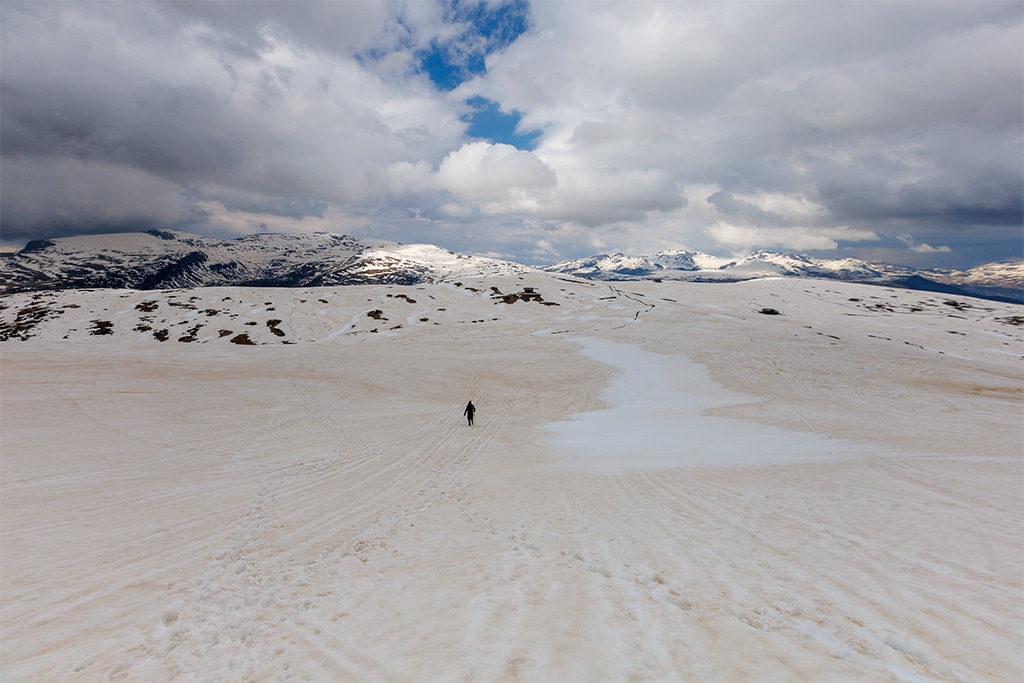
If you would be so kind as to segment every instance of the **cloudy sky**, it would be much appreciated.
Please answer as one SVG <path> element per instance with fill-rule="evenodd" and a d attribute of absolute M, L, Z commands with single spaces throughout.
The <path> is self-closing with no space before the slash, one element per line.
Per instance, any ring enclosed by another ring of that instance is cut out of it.
<path fill-rule="evenodd" d="M 1024 255 L 1024 4 L 981 0 L 816 2 L 460 1 L 11 2 L 0 2 L 0 236 L 9 245 L 46 237 L 165 227 L 227 238 L 262 231 L 325 231 L 441 246 L 538 264 L 602 252 L 644 253 L 685 247 L 725 256 L 763 248 L 927 266 L 962 267 Z"/>

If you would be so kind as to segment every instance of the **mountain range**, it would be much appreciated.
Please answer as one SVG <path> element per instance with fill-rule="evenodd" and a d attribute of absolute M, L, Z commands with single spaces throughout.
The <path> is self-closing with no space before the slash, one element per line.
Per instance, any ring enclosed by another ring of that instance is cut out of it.
<path fill-rule="evenodd" d="M 701 282 L 732 282 L 769 277 L 801 277 L 901 287 L 911 289 L 963 295 L 1016 303 L 1024 303 L 1024 262 L 999 262 L 986 264 L 964 271 L 941 269 L 915 269 L 911 267 L 851 259 L 822 259 L 794 253 L 781 253 L 762 250 L 738 259 L 723 258 L 692 251 L 664 251 L 649 255 L 602 254 L 563 262 L 549 267 L 544 270 L 598 280 L 679 280 Z"/>
<path fill-rule="evenodd" d="M 21 251 L 0 260 L 0 287 L 7 292 L 47 289 L 116 288 L 150 290 L 210 286 L 300 287 L 375 284 L 413 285 L 475 275 L 503 275 L 525 272 L 528 267 L 505 261 L 457 254 L 432 245 L 403 245 L 393 242 L 322 233 L 294 235 L 263 233 L 230 240 L 215 239 L 177 231 L 151 231 L 38 240 L 28 243 Z"/>
<path fill-rule="evenodd" d="M 225 241 L 176 231 L 154 231 L 33 240 L 20 251 L 0 257 L 0 290 L 4 293 L 39 290 L 97 288 L 124 288 L 150 290 L 210 286 L 308 287 L 360 284 L 392 284 L 409 285 L 450 281 L 465 277 L 521 274 L 535 269 L 518 263 L 456 253 L 428 244 L 405 245 L 393 242 L 322 233 L 293 235 L 262 233 Z M 647 255 L 603 254 L 562 262 L 538 270 L 596 280 L 677 280 L 701 282 L 733 282 L 769 277 L 801 277 L 874 284 L 1024 303 L 1024 262 L 989 263 L 967 270 L 921 269 L 849 259 L 820 259 L 798 254 L 758 251 L 738 259 L 723 258 L 692 251 L 664 251 Z"/>

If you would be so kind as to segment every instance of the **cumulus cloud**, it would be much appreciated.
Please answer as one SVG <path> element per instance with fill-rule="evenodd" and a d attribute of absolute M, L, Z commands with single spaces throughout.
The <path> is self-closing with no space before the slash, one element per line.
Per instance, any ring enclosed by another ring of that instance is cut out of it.
<path fill-rule="evenodd" d="M 507 202 L 519 191 L 528 191 L 552 187 L 555 182 L 554 172 L 532 153 L 506 144 L 493 144 L 481 141 L 466 144 L 445 157 L 439 166 L 436 176 L 438 186 L 464 199 L 488 203 Z"/>
<path fill-rule="evenodd" d="M 1020 255 L 1024 188 L 1024 11 L 1018 2 L 811 3 L 537 2 L 370 1 L 355 3 L 149 3 L 0 3 L 0 171 L 3 175 L 0 232 L 5 240 L 157 226 L 234 236 L 250 228 L 351 231 L 404 241 L 431 241 L 462 250 L 544 261 L 581 255 L 598 247 L 631 252 L 690 247 L 715 252 L 768 247 L 858 255 L 899 248 L 916 259 L 948 264 Z M 507 120 L 521 138 L 490 140 L 468 112 L 481 101 Z"/>

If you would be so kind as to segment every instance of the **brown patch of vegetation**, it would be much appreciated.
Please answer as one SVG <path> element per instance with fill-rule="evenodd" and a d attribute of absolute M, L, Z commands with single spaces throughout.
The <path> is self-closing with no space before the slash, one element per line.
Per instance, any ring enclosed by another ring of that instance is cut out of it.
<path fill-rule="evenodd" d="M 113 323 L 110 321 L 94 320 L 90 322 L 93 326 L 89 334 L 98 336 L 107 335 L 111 335 L 114 333 L 113 328 Z"/>
<path fill-rule="evenodd" d="M 202 328 L 201 323 L 187 330 L 187 334 L 183 336 L 178 339 L 179 342 L 188 343 L 194 342 L 196 340 L 198 331 Z"/>
<path fill-rule="evenodd" d="M 286 336 L 285 332 L 277 327 L 282 321 L 278 319 L 272 319 L 267 321 L 267 325 L 271 332 L 275 335 L 281 337 Z"/>
<path fill-rule="evenodd" d="M 996 321 L 1006 325 L 1017 326 L 1024 326 L 1024 316 L 1009 316 L 1002 318 L 996 318 Z"/>
<path fill-rule="evenodd" d="M 230 330 L 223 329 L 218 331 L 218 336 L 222 338 L 223 337 L 232 334 L 232 330 Z"/>
<path fill-rule="evenodd" d="M 136 305 L 135 308 L 136 309 L 143 312 L 151 312 L 157 310 L 158 306 L 158 303 L 154 301 L 143 301 Z"/>
<path fill-rule="evenodd" d="M 242 345 L 256 345 L 248 336 L 245 332 L 237 335 L 230 340 L 231 343 Z"/>
<path fill-rule="evenodd" d="M 382 310 L 376 309 L 367 313 L 367 316 L 372 318 L 372 319 L 385 321 L 387 320 L 384 316 Z"/>
<path fill-rule="evenodd" d="M 161 342 L 166 341 L 169 337 L 169 332 L 167 329 L 163 329 L 154 332 L 153 334 L 154 338 Z"/>

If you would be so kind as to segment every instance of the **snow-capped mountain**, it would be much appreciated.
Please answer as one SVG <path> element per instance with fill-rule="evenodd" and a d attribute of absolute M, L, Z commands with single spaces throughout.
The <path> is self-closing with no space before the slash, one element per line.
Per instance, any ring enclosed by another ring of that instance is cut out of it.
<path fill-rule="evenodd" d="M 759 251 L 738 259 L 727 259 L 689 251 L 664 251 L 653 254 L 637 256 L 620 254 L 602 254 L 564 262 L 544 268 L 550 272 L 572 274 L 590 279 L 613 280 L 646 279 L 658 278 L 697 281 L 731 281 L 776 276 L 823 277 L 841 279 L 858 279 L 880 277 L 906 277 L 918 272 L 911 268 L 869 263 L 852 259 L 832 260 L 814 259 L 805 255 Z"/>
<path fill-rule="evenodd" d="M 930 276 L 936 280 L 954 285 L 977 296 L 1002 299 L 1007 297 L 1018 303 L 1024 302 L 1024 262 L 995 262 L 974 267 L 966 271 L 940 270 L 931 271 Z"/>
<path fill-rule="evenodd" d="M 819 259 L 800 254 L 771 252 L 761 250 L 739 259 L 727 259 L 691 251 L 665 251 L 647 255 L 601 254 L 563 262 L 544 268 L 549 272 L 568 274 L 595 280 L 643 280 L 656 279 L 704 282 L 732 282 L 767 277 L 805 277 L 894 286 L 1024 303 L 1024 262 L 1006 262 L 986 264 L 967 271 L 939 270 L 920 270 L 904 266 L 867 262 L 854 259 Z"/>
<path fill-rule="evenodd" d="M 429 244 L 407 244 L 322 233 L 296 235 L 258 234 L 230 240 L 215 239 L 182 232 L 156 231 L 60 238 L 30 242 L 21 252 L 0 257 L 0 293 L 50 289 L 125 288 L 147 290 L 215 286 L 298 287 L 361 284 L 426 284 L 478 276 L 521 274 L 533 269 L 518 263 L 458 254 Z M 1024 262 L 988 263 L 967 271 L 927 270 L 848 259 L 819 259 L 800 254 L 759 251 L 734 260 L 692 251 L 675 250 L 644 255 L 602 254 L 560 263 L 541 270 L 596 280 L 642 280 L 655 279 L 709 282 L 731 282 L 768 277 L 805 277 L 894 286 L 1024 303 Z"/>
<path fill-rule="evenodd" d="M 298 235 L 258 234 L 227 241 L 181 232 L 155 231 L 62 238 L 32 242 L 19 252 L 0 260 L 0 287 L 7 292 L 42 289 L 127 288 L 147 290 L 208 286 L 258 286 L 293 287 L 362 284 L 420 284 L 462 277 L 515 274 L 530 270 L 519 264 L 487 258 L 460 255 L 429 244 L 405 245 L 391 242 L 320 233 Z"/>

